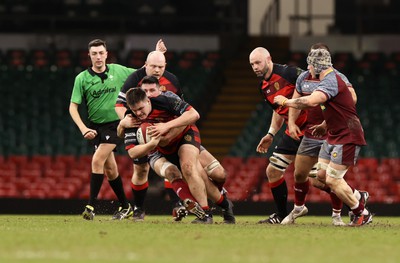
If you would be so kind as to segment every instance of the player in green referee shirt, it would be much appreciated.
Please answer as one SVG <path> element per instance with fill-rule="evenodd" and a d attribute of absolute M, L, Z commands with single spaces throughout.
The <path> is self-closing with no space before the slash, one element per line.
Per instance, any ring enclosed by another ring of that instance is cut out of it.
<path fill-rule="evenodd" d="M 130 68 L 117 64 L 106 64 L 107 55 L 108 55 L 105 41 L 98 39 L 94 39 L 88 45 L 88 54 L 93 65 L 76 76 L 70 102 L 69 111 L 73 120 L 80 130 L 81 134 L 86 140 L 90 140 L 94 147 L 94 153 L 91 164 L 90 195 L 89 201 L 82 214 L 83 218 L 87 220 L 93 220 L 95 215 L 94 210 L 95 203 L 103 181 L 104 175 L 106 175 L 111 187 L 115 193 L 121 205 L 111 218 L 119 220 L 130 217 L 133 213 L 132 208 L 125 195 L 122 181 L 119 175 L 114 153 L 118 144 L 123 142 L 117 135 L 116 129 L 119 122 L 119 118 L 115 111 L 115 102 L 121 87 L 126 79 L 135 69 Z M 80 104 L 85 103 L 87 107 L 89 124 L 88 127 L 83 121 L 78 110 Z M 165 47 L 161 39 L 157 44 L 156 49 L 162 51 Z"/>

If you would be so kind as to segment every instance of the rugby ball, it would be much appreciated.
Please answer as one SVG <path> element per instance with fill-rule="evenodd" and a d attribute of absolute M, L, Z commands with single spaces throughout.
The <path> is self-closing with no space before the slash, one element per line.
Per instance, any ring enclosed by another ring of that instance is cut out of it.
<path fill-rule="evenodd" d="M 143 122 L 137 130 L 136 135 L 137 140 L 139 144 L 144 144 L 150 141 L 151 140 L 151 136 L 148 133 L 148 127 L 153 125 L 150 123 L 145 122 L 144 124 Z"/>

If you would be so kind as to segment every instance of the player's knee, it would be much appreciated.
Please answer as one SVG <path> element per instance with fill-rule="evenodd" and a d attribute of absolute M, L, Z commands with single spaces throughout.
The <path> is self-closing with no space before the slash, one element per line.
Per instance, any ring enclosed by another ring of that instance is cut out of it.
<path fill-rule="evenodd" d="M 316 178 L 317 177 L 318 167 L 318 163 L 316 163 L 311 169 L 308 176 L 312 178 Z"/>
<path fill-rule="evenodd" d="M 160 170 L 160 175 L 165 178 L 168 179 L 169 182 L 172 182 L 177 179 L 181 179 L 182 177 L 181 173 L 176 165 L 173 164 L 169 162 L 165 162 L 162 166 Z"/>
<path fill-rule="evenodd" d="M 281 171 L 279 172 L 284 172 L 291 163 L 293 161 L 287 158 L 282 154 L 278 153 L 273 153 L 271 157 L 269 159 L 269 166 L 271 166 L 276 170 Z"/>
<path fill-rule="evenodd" d="M 132 177 L 137 179 L 141 181 L 143 180 L 147 180 L 148 176 L 149 170 L 145 165 L 135 165 L 134 168 L 133 176 Z"/>
<path fill-rule="evenodd" d="M 330 178 L 337 179 L 343 179 L 343 178 L 347 171 L 347 169 L 343 170 L 339 170 L 331 167 L 332 166 L 328 166 L 326 172 L 326 173 Z"/>
<path fill-rule="evenodd" d="M 183 174 L 184 172 L 185 176 L 192 176 L 194 168 L 195 170 L 196 168 L 196 166 L 191 162 L 184 162 L 182 163 L 181 164 L 181 170 Z"/>
<path fill-rule="evenodd" d="M 222 169 L 222 167 L 219 161 L 215 159 L 205 167 L 204 168 L 204 169 L 208 176 L 212 175 L 214 172 L 214 171 L 216 171 L 215 173 L 216 174 L 219 172 L 217 171 L 216 170 L 220 170 L 217 168 L 221 167 Z"/>

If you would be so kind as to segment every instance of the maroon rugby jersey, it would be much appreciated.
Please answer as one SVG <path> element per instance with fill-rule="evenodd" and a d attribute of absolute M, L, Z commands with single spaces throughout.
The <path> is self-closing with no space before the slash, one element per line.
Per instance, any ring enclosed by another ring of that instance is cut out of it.
<path fill-rule="evenodd" d="M 326 120 L 328 132 L 328 136 L 327 140 L 329 144 L 335 145 L 340 144 L 345 144 L 366 145 L 363 128 L 359 119 L 351 93 L 346 84 L 336 72 L 332 70 L 321 81 L 316 90 L 324 93 L 328 100 L 324 103 L 322 107 L 324 119 Z"/>

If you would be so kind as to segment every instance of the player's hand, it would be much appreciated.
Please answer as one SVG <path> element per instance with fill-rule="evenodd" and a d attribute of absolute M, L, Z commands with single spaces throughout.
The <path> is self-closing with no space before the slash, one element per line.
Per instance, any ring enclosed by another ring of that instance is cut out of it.
<path fill-rule="evenodd" d="M 157 40 L 159 41 L 157 42 L 155 50 L 164 53 L 167 51 L 167 48 L 164 43 L 162 39 L 159 39 L 161 40 Z"/>
<path fill-rule="evenodd" d="M 309 128 L 312 130 L 311 134 L 316 137 L 319 138 L 320 138 L 326 135 L 327 131 L 327 129 L 325 121 L 318 125 L 315 125 Z"/>
<path fill-rule="evenodd" d="M 290 124 L 292 125 L 288 125 L 288 128 L 290 137 L 294 139 L 295 140 L 300 140 L 300 137 L 297 135 L 301 134 L 301 131 L 299 127 L 295 124 Z"/>
<path fill-rule="evenodd" d="M 169 131 L 170 130 L 166 123 L 155 123 L 155 124 L 149 127 L 148 126 L 149 135 L 152 136 L 161 136 L 167 134 Z"/>
<path fill-rule="evenodd" d="M 278 95 L 274 97 L 274 103 L 280 106 L 284 105 L 283 104 L 287 99 L 287 98 L 281 95 Z"/>
<path fill-rule="evenodd" d="M 84 134 L 83 132 L 83 137 L 88 140 L 92 140 L 93 139 L 97 136 L 97 131 L 92 129 L 88 129 Z"/>
<path fill-rule="evenodd" d="M 150 137 L 150 141 L 147 143 L 150 145 L 155 148 L 155 147 L 159 145 L 161 137 L 162 136 L 158 135 L 156 136 L 152 136 Z"/>
<path fill-rule="evenodd" d="M 267 153 L 268 149 L 270 146 L 273 140 L 273 137 L 267 134 L 267 135 L 262 138 L 259 143 L 256 149 L 257 152 L 260 153 Z"/>
<path fill-rule="evenodd" d="M 141 122 L 138 118 L 134 117 L 130 114 L 128 114 L 120 121 L 120 125 L 125 128 L 132 128 L 139 127 L 141 123 Z"/>

